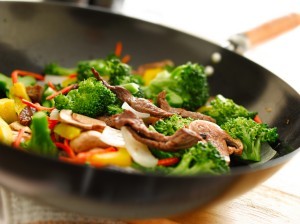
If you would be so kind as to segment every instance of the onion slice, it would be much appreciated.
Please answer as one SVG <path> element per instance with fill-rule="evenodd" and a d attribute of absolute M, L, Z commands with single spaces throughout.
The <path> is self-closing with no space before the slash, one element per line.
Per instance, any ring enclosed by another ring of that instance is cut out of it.
<path fill-rule="evenodd" d="M 146 113 L 139 112 L 132 108 L 128 103 L 124 102 L 122 105 L 122 109 L 131 111 L 132 112 L 140 118 L 146 118 L 150 117 L 150 114 Z"/>
<path fill-rule="evenodd" d="M 100 138 L 103 142 L 111 146 L 118 147 L 125 147 L 125 142 L 122 134 L 120 130 L 112 128 L 108 126 L 106 126 L 103 131 Z"/>
<path fill-rule="evenodd" d="M 138 141 L 134 138 L 130 132 L 127 127 L 123 126 L 121 129 L 122 134 L 125 141 L 125 147 L 132 158 L 135 162 L 145 167 L 153 167 L 157 165 L 158 161 L 158 159 L 153 156 L 150 151 L 146 145 Z"/>

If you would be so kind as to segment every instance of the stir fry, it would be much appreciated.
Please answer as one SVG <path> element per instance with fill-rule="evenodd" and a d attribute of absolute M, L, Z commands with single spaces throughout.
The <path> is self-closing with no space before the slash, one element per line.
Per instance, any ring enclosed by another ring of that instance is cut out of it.
<path fill-rule="evenodd" d="M 13 71 L 10 78 L 0 73 L 0 142 L 17 149 L 70 163 L 102 168 L 115 166 L 140 172 L 156 172 L 167 175 L 223 174 L 230 172 L 230 167 L 242 164 L 253 164 L 264 161 L 273 157 L 277 153 L 268 145 L 277 141 L 278 137 L 277 128 L 272 128 L 262 122 L 257 113 L 249 110 L 222 95 L 210 96 L 209 91 L 208 78 L 202 65 L 190 62 L 176 66 L 171 60 L 166 60 L 142 65 L 134 69 L 128 64 L 130 60 L 129 54 L 122 57 L 122 43 L 117 43 L 115 52 L 103 58 L 78 62 L 74 68 L 65 68 L 56 63 L 46 65 L 43 75 L 29 71 L 17 70 Z"/>

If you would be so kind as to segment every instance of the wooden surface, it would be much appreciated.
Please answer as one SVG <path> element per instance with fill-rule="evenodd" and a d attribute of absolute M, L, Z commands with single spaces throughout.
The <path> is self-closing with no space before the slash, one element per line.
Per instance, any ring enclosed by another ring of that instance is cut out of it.
<path fill-rule="evenodd" d="M 218 206 L 203 211 L 199 211 L 174 218 L 166 218 L 151 220 L 141 220 L 128 222 L 128 224 L 204 224 L 208 223 L 217 224 L 241 224 L 245 223 L 258 224 L 267 224 L 300 223 L 300 153 L 299 153 L 280 170 L 268 180 L 254 189 L 238 198 Z"/>

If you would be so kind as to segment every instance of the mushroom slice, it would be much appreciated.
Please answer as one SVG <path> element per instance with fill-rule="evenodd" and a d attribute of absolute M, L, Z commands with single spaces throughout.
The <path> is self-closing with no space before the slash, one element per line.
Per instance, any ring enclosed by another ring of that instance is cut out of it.
<path fill-rule="evenodd" d="M 94 130 L 89 130 L 91 131 L 82 132 L 79 136 L 75 138 L 70 141 L 70 147 L 77 153 L 90 150 L 90 149 L 97 148 L 106 148 L 110 146 L 108 145 L 101 140 L 101 137 L 103 135 L 99 132 Z"/>
<path fill-rule="evenodd" d="M 22 130 L 20 129 L 25 129 L 26 134 L 27 133 L 31 133 L 31 129 L 27 126 L 25 126 L 21 124 L 17 121 L 16 121 L 14 122 L 13 122 L 10 124 L 9 125 L 12 130 L 17 131 Z"/>
<path fill-rule="evenodd" d="M 100 128 L 101 132 L 106 126 L 106 123 L 103 121 L 96 119 L 83 115 L 75 113 L 73 113 L 72 116 L 73 119 L 83 124 L 92 124 L 92 129 L 95 129 L 99 130 Z"/>
<path fill-rule="evenodd" d="M 61 122 L 67 123 L 80 128 L 88 130 L 96 129 L 102 131 L 106 125 L 105 122 L 92 118 L 82 115 L 74 113 L 73 114 L 71 110 L 66 110 L 64 109 L 60 111 L 58 118 Z"/>

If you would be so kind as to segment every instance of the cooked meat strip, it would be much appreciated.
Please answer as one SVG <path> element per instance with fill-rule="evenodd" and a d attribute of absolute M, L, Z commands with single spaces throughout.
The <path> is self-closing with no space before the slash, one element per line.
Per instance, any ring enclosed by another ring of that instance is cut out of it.
<path fill-rule="evenodd" d="M 188 128 L 202 136 L 205 140 L 205 141 L 210 142 L 215 146 L 222 155 L 227 156 L 231 154 L 241 155 L 243 149 L 243 145 L 241 141 L 238 139 L 233 139 L 227 132 L 223 130 L 216 124 L 208 121 L 202 120 L 196 120 L 192 122 L 191 122 Z"/>
<path fill-rule="evenodd" d="M 134 109 L 139 112 L 148 113 L 152 116 L 157 117 L 168 117 L 174 114 L 169 112 L 168 112 L 160 108 L 159 108 L 149 101 L 143 98 L 139 98 L 135 97 L 126 89 L 120 86 L 112 86 L 107 83 L 99 74 L 95 69 L 92 69 L 93 73 L 97 79 L 103 83 L 109 89 L 116 94 L 117 98 L 119 98 L 121 101 L 126 102 Z"/>
<path fill-rule="evenodd" d="M 32 116 L 36 111 L 36 109 L 28 106 L 27 106 L 20 112 L 19 117 L 19 121 L 21 125 L 28 126 L 31 124 Z"/>
<path fill-rule="evenodd" d="M 215 119 L 209 116 L 203 114 L 199 112 L 196 112 L 188 111 L 182 108 L 174 108 L 169 105 L 166 99 L 166 93 L 167 92 L 163 91 L 159 93 L 157 99 L 157 103 L 160 108 L 166 111 L 173 113 L 175 113 L 183 117 L 188 117 L 192 118 L 196 120 L 205 120 L 216 123 Z"/>
<path fill-rule="evenodd" d="M 39 85 L 35 85 L 33 86 L 28 86 L 26 87 L 26 91 L 32 102 L 34 103 L 39 102 L 37 103 L 41 102 L 42 95 L 43 91 L 43 87 Z"/>
<path fill-rule="evenodd" d="M 143 120 L 137 117 L 133 112 L 126 110 L 121 114 L 113 116 L 113 121 L 114 127 L 118 128 L 119 129 L 123 126 L 128 126 L 130 127 L 140 135 L 153 140 L 161 142 L 161 141 L 165 142 L 168 138 L 164 135 L 160 133 L 154 131 L 150 131 L 146 125 L 144 124 Z"/>
<path fill-rule="evenodd" d="M 136 140 L 145 144 L 148 146 L 165 151 L 174 151 L 186 149 L 191 147 L 196 144 L 200 141 L 204 139 L 200 136 L 194 132 L 186 128 L 183 128 L 177 131 L 174 135 L 170 136 L 166 136 L 166 141 L 157 141 L 152 139 L 146 138 L 142 136 L 137 132 L 131 128 L 128 128 L 128 129 Z"/>
<path fill-rule="evenodd" d="M 136 73 L 143 75 L 147 69 L 158 68 L 162 68 L 166 66 L 172 66 L 175 64 L 170 60 L 164 60 L 160 61 L 151 63 L 144 64 L 139 66 L 137 70 L 136 69 Z"/>
<path fill-rule="evenodd" d="M 190 147 L 194 145 L 199 141 L 203 140 L 202 137 L 191 130 L 184 128 L 177 131 L 174 135 L 170 136 L 166 136 L 162 134 L 155 131 L 150 131 L 144 123 L 142 119 L 138 118 L 133 112 L 125 110 L 122 114 L 114 116 L 114 127 L 119 128 L 126 125 L 131 132 L 134 138 L 143 143 L 151 147 L 154 147 L 161 150 L 168 151 L 175 151 L 181 149 L 185 149 Z"/>

